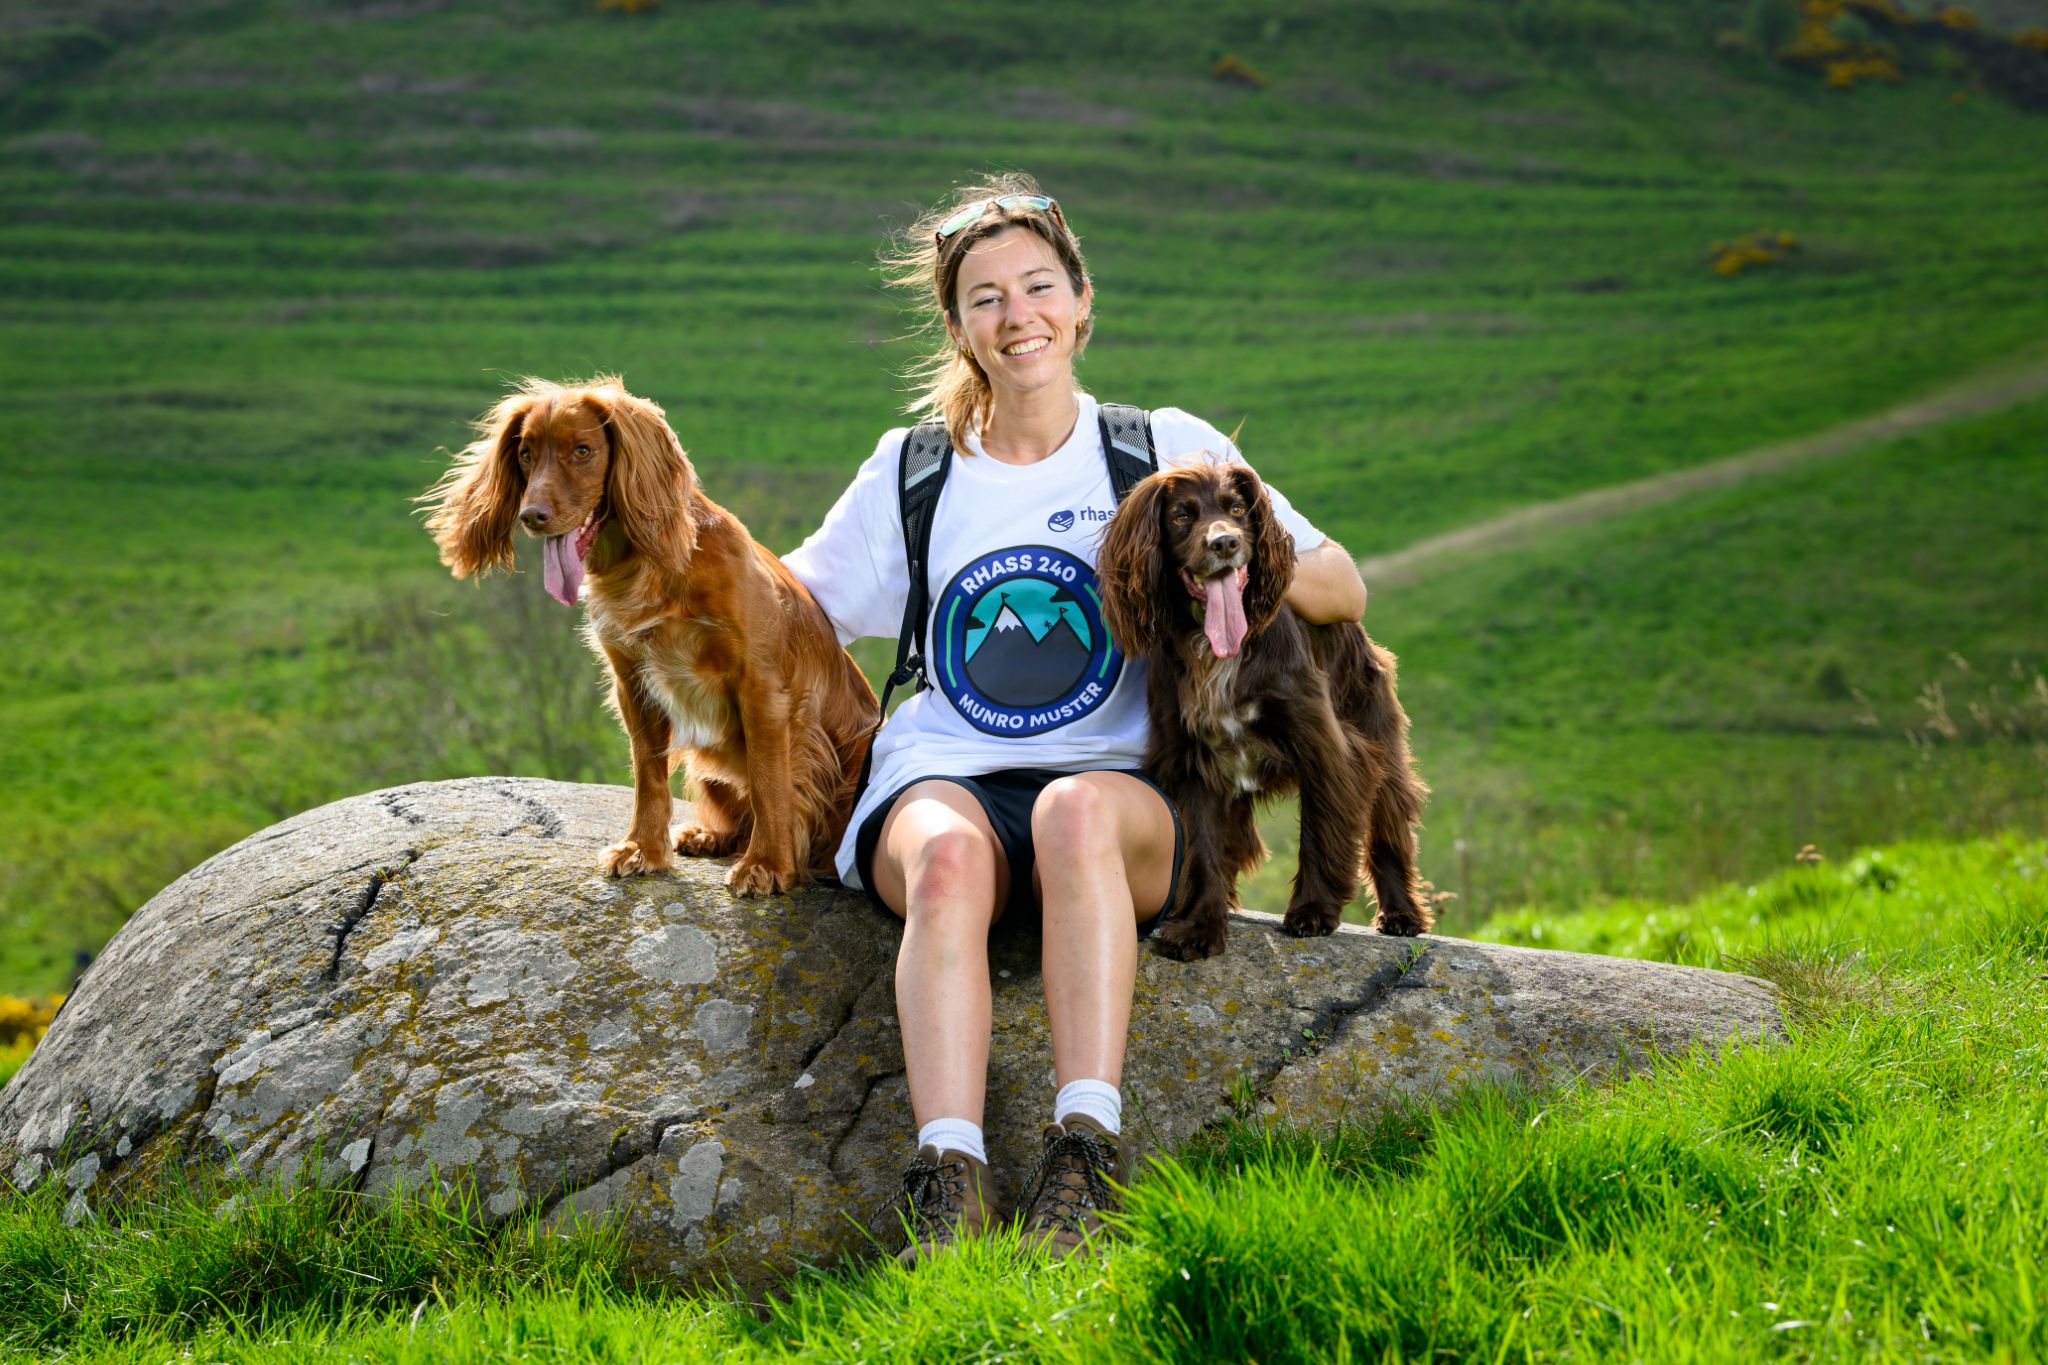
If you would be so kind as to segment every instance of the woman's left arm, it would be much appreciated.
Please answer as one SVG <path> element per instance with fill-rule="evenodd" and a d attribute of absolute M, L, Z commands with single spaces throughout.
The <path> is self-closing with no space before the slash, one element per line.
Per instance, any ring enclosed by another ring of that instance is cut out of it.
<path fill-rule="evenodd" d="M 1297 557 L 1295 576 L 1285 596 L 1286 603 L 1304 620 L 1313 624 L 1331 624 L 1361 620 L 1367 601 L 1367 591 L 1353 559 L 1335 540 L 1327 538 L 1313 549 Z"/>

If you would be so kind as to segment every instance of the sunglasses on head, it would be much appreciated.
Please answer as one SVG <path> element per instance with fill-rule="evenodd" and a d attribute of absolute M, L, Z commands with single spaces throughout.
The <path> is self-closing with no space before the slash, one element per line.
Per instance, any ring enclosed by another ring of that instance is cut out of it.
<path fill-rule="evenodd" d="M 991 207 L 1007 210 L 1018 209 L 1049 214 L 1064 227 L 1064 221 L 1056 201 L 1049 197 L 1038 195 L 1010 195 L 983 200 L 963 208 L 939 225 L 935 232 L 935 242 L 942 243 L 963 229 L 978 221 Z"/>

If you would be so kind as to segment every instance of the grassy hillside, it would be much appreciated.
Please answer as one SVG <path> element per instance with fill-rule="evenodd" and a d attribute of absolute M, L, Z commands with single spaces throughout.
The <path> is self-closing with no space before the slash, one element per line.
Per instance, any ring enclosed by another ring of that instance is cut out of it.
<path fill-rule="evenodd" d="M 201 1188 L 67 1227 L 60 1183 L 0 1206 L 0 1355 L 99 1361 L 421 1361 L 735 1359 L 1367 1360 L 1424 1358 L 1562 1360 L 2037 1359 L 2048 1347 L 2039 1298 L 2048 1261 L 2048 1205 L 2037 1173 L 2048 1103 L 2039 1039 L 2048 1028 L 2048 845 L 2009 840 L 1884 848 L 1674 905 L 1640 905 L 1610 916 L 1522 917 L 1487 927 L 1486 936 L 1744 969 L 1780 983 L 1794 1027 L 1787 1045 L 1674 1058 L 1619 1087 L 1531 1096 L 1475 1091 L 1439 1115 L 1402 1114 L 1314 1142 L 1240 1122 L 1151 1170 L 1134 1189 L 1124 1237 L 1102 1261 L 1051 1267 L 997 1239 L 909 1275 L 889 1261 L 798 1280 L 764 1303 L 636 1290 L 619 1281 L 617 1251 L 602 1233 L 566 1243 L 519 1221 L 493 1235 L 459 1196 L 401 1205 L 318 1188 L 248 1192 L 222 1212 L 223 1191 Z"/>
<path fill-rule="evenodd" d="M 1573 907 L 1609 895 L 1662 897 L 1784 866 L 1807 842 L 1835 852 L 1906 831 L 2048 827 L 2048 565 L 2035 550 L 2037 509 L 2048 504 L 2048 402 L 2035 402 L 1831 462 L 1551 536 L 1537 546 L 1484 557 L 1382 597 L 1368 610 L 1371 630 L 1396 644 L 1422 768 L 1437 787 L 1423 843 L 1425 872 L 1461 897 L 1446 923 L 1456 928 L 1518 903 Z M 1283 855 L 1261 873 L 1248 896 L 1283 901 L 1292 858 Z M 1267 822 L 1275 846 L 1293 847 L 1288 811 Z"/>
<path fill-rule="evenodd" d="M 377 782 L 489 770 L 619 780 L 625 751 L 594 710 L 589 671 L 529 576 L 507 593 L 445 586 L 408 506 L 510 374 L 615 370 L 668 407 L 710 490 L 780 549 L 813 524 L 901 401 L 891 374 L 910 353 L 871 265 L 882 232 L 959 177 L 991 164 L 1032 168 L 1070 208 L 1099 281 L 1101 326 L 1083 378 L 1106 397 L 1189 407 L 1243 432 L 1254 460 L 1354 552 L 1380 551 L 1527 502 L 1685 465 L 1873 411 L 2039 341 L 2038 263 L 2048 232 L 2047 124 L 1934 70 L 1844 94 L 1713 39 L 1752 8 L 1730 2 L 1320 5 L 1040 5 L 1023 26 L 959 5 L 680 3 L 631 17 L 555 0 L 365 6 L 274 0 L 175 6 L 109 0 L 15 12 L 10 31 L 59 22 L 0 58 L 1 487 L 22 513 L 0 556 L 0 722 L 7 778 L 0 788 L 0 985 L 44 990 L 167 878 L 251 827 Z M 1484 573 L 1373 606 L 1373 629 L 1404 656 L 1444 830 L 1528 819 L 1583 844 L 1615 807 L 1597 784 L 1635 785 L 1599 741 L 1552 747 L 1541 727 L 1510 727 L 1499 662 L 1476 645 L 1507 581 Z M 1613 680 L 1588 669 L 1574 699 L 1614 734 L 1671 730 L 1653 671 Z M 1819 745 L 1756 750 L 1742 782 L 1868 783 Z M 1730 280 L 1709 268 L 1709 244 L 1762 226 L 1799 235 L 1800 256 Z M 1680 881 L 1770 865 L 1739 837 Z M 1212 51 L 1231 50 L 1271 78 L 1258 90 L 1208 76 Z M 2003 632 L 2016 656 L 2041 655 L 2038 610 Z M 1563 649 L 1543 654 L 1545 699 L 1573 690 Z M 1964 610 L 1987 641 L 2017 595 Z M 2039 455 L 2040 411 L 2000 429 Z M 1945 563 L 1971 546 L 1929 539 L 1923 553 Z M 1428 632 L 1438 617 L 1468 622 L 1463 642 Z M 1550 894 L 1557 879 L 1532 872 L 1513 894 Z M 1671 885 L 1604 875 L 1607 890 Z M 1756 623 L 1783 640 L 1797 613 Z M 1629 760 L 1660 771 L 1670 744 Z"/>

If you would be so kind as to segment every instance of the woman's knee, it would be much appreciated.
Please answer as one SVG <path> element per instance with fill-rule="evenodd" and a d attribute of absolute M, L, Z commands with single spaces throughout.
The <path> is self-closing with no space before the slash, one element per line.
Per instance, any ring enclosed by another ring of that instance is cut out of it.
<path fill-rule="evenodd" d="M 1037 879 L 1041 887 L 1059 878 L 1061 869 L 1078 870 L 1119 861 L 1143 910 L 1149 913 L 1165 895 L 1172 876 L 1173 816 L 1158 793 L 1139 778 L 1108 772 L 1066 776 L 1047 785 L 1032 809 L 1033 842 L 1038 850 Z"/>
<path fill-rule="evenodd" d="M 992 903 L 996 879 L 996 852 L 991 839 L 978 830 L 958 825 L 944 828 L 921 839 L 905 860 L 905 879 L 910 912 L 967 902 Z"/>
<path fill-rule="evenodd" d="M 1031 818 L 1034 846 L 1041 850 L 1040 861 L 1045 861 L 1045 853 L 1102 853 L 1120 849 L 1125 842 L 1124 815 L 1115 796 L 1086 774 L 1060 778 L 1046 785 L 1033 805 Z"/>
<path fill-rule="evenodd" d="M 908 921 L 932 922 L 936 917 L 969 919 L 986 928 L 1005 878 L 997 842 L 978 809 L 960 809 L 948 794 L 938 800 L 919 800 L 891 814 L 875 862 L 877 889 L 888 904 Z"/>

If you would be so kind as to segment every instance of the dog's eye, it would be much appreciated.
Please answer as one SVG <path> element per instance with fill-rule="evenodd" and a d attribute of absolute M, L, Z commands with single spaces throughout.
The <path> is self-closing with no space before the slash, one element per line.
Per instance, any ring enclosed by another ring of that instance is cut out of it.
<path fill-rule="evenodd" d="M 517 458 L 523 468 L 531 463 L 532 456 L 530 450 L 523 448 L 519 450 Z"/>
<path fill-rule="evenodd" d="M 591 454 L 590 448 L 586 445 L 580 445 L 575 448 L 575 454 L 578 459 L 588 459 Z"/>
<path fill-rule="evenodd" d="M 1247 509 L 1246 504 L 1241 501 L 1233 500 L 1227 507 L 1228 513 L 1233 516 L 1241 516 L 1245 515 Z"/>
<path fill-rule="evenodd" d="M 1175 510 L 1172 516 L 1172 521 L 1177 526 L 1187 526 L 1193 519 L 1193 515 L 1190 510 L 1184 508 Z"/>

